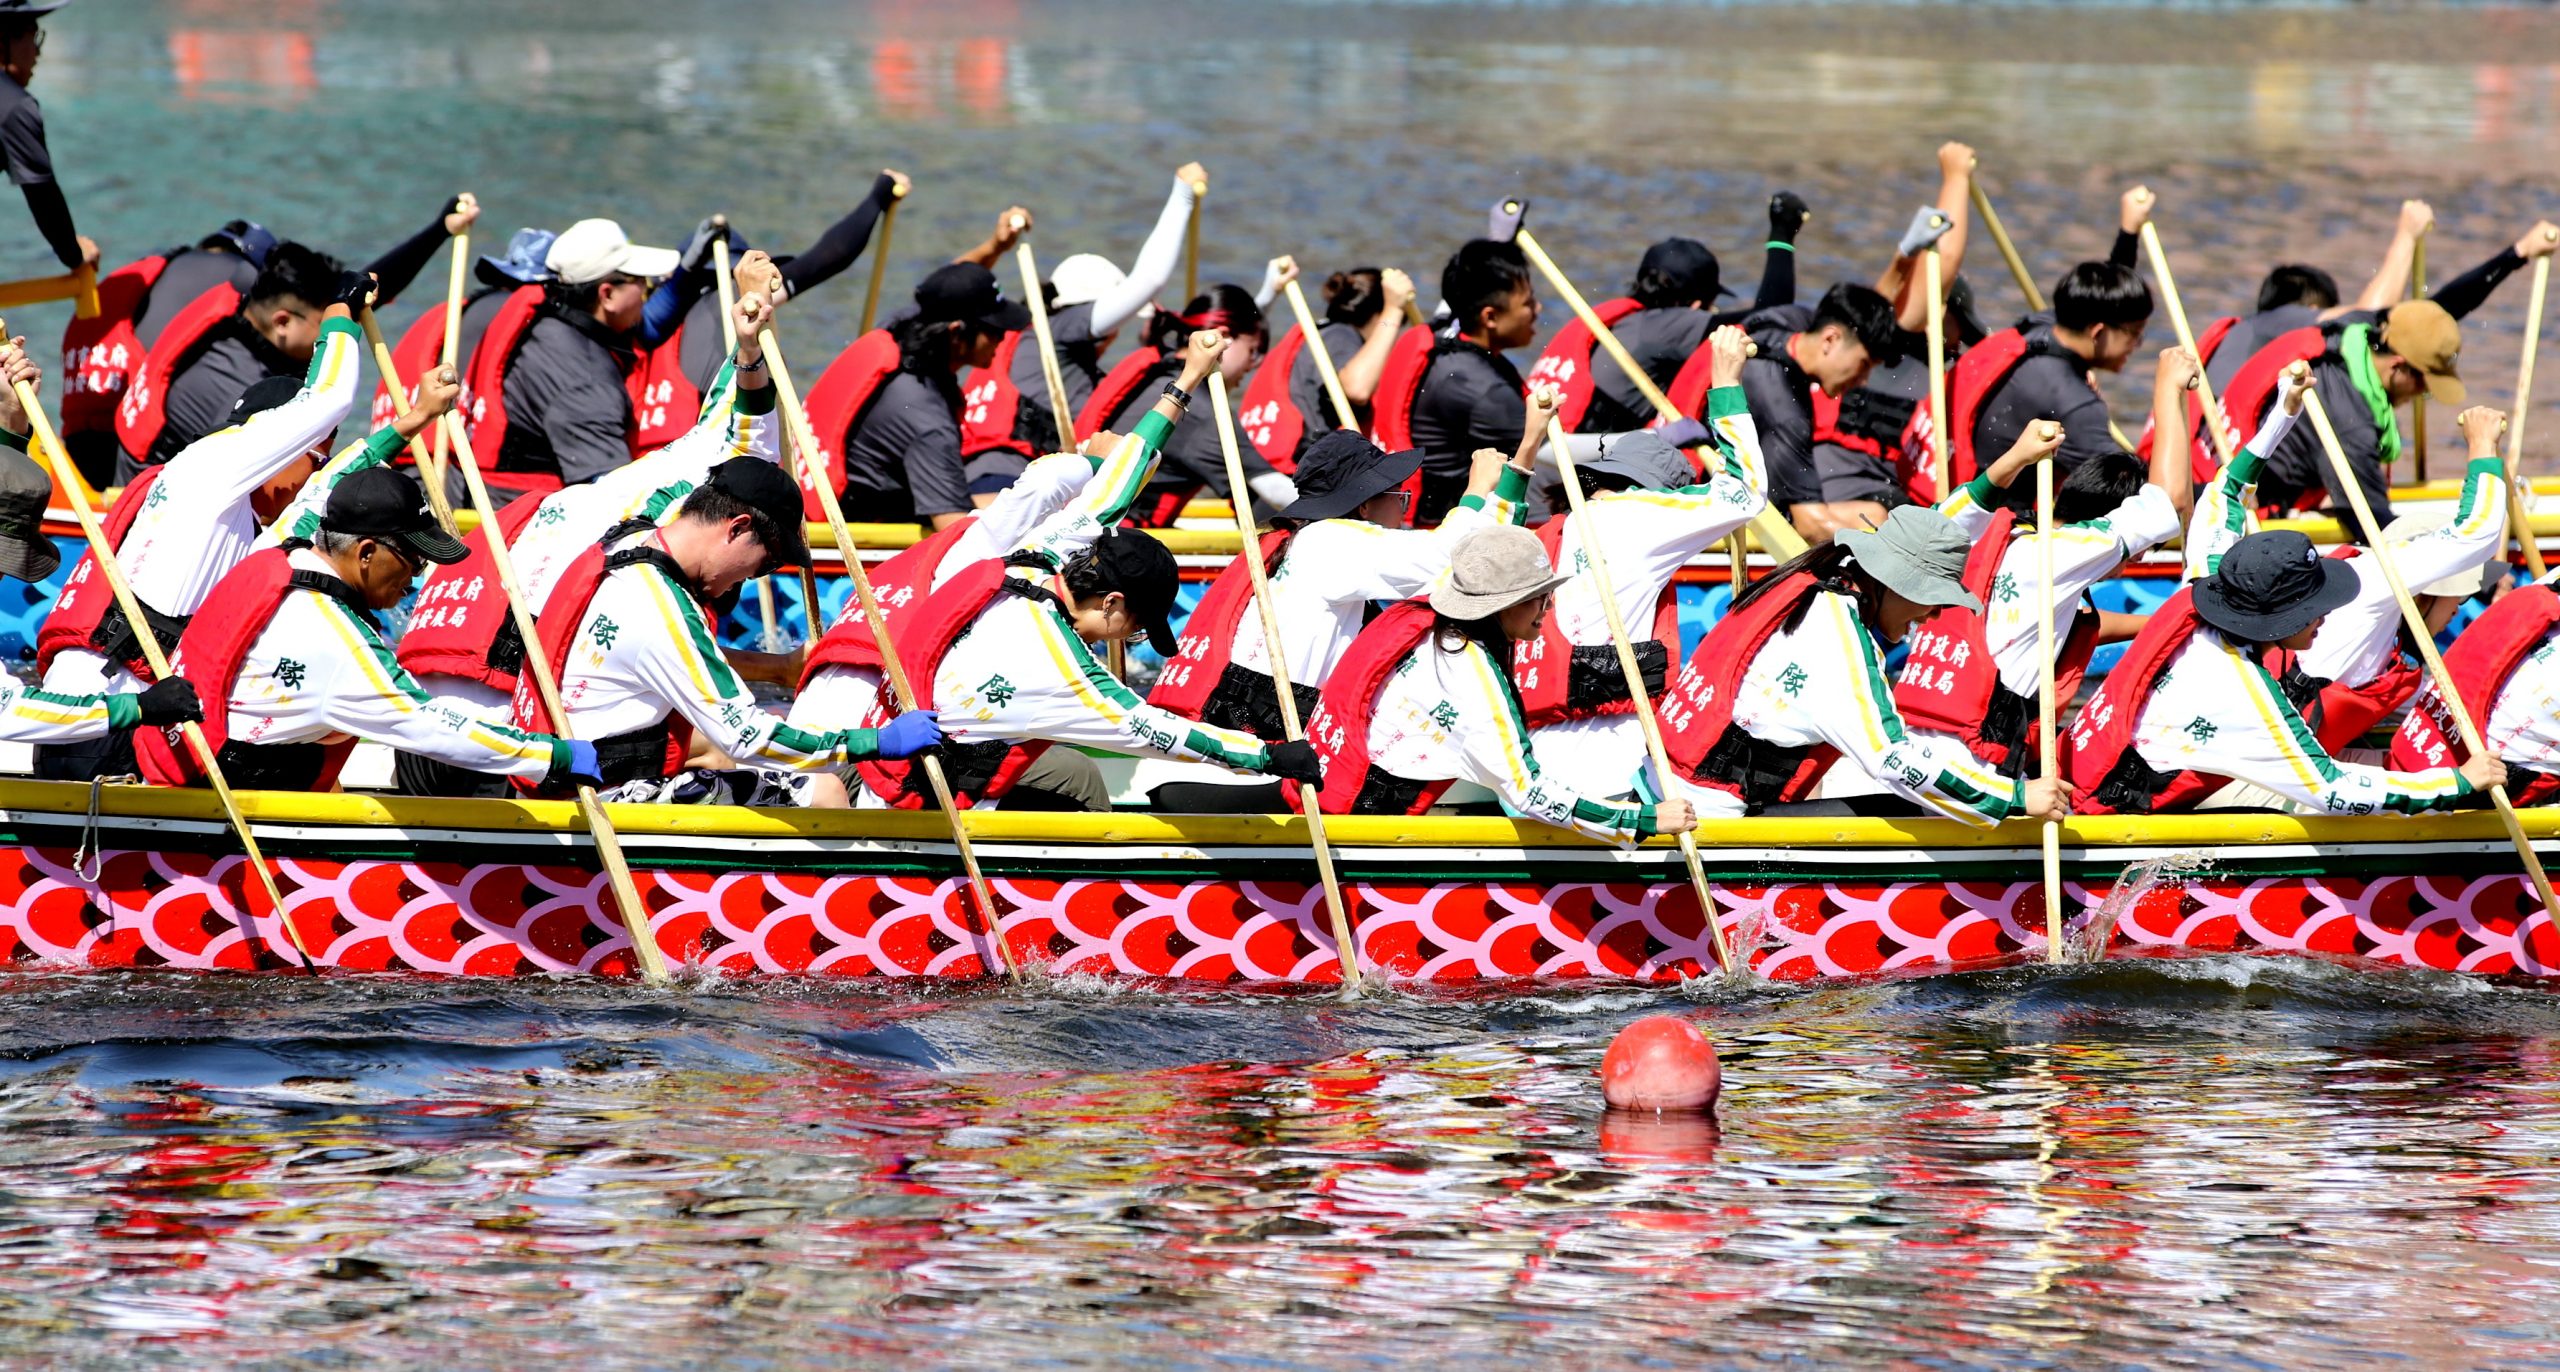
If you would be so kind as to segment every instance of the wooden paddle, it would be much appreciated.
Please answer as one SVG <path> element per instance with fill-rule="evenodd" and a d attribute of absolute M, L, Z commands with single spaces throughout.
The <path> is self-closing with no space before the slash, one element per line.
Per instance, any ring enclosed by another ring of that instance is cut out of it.
<path fill-rule="evenodd" d="M 714 273 L 722 327 L 724 354 L 734 356 L 738 343 L 734 314 L 736 298 L 726 214 L 715 214 L 711 219 Z M 779 635 L 772 575 L 755 578 L 765 650 L 776 651 Z"/>
<path fill-rule="evenodd" d="M 2428 441 L 2428 394 L 2422 390 L 2412 403 L 2412 448 L 2415 480 L 2420 483 L 2427 481 Z M 2411 244 L 2411 298 L 2420 300 L 2427 299 L 2426 272 L 2426 252 L 2427 232 L 2422 231 Z M 2516 409 L 2520 417 L 2526 410 L 2521 398 Z M 2530 542 L 2529 534 L 2520 524 L 2517 531 Z M 2511 484 L 2515 473 L 2512 469 L 2508 473 Z"/>
<path fill-rule="evenodd" d="M 883 288 L 886 265 L 894 227 L 896 212 L 910 188 L 909 182 L 894 182 L 892 189 L 892 199 L 880 216 L 878 242 L 872 247 L 873 259 L 867 290 L 856 334 L 867 333 L 872 329 Z M 812 606 L 812 624 L 816 624 L 814 600 Z M 805 451 L 814 455 L 815 448 Z"/>
<path fill-rule="evenodd" d="M 2470 757 L 2486 754 L 2484 742 L 2396 565 L 2396 557 L 2384 538 L 2355 472 L 2336 434 L 2316 389 L 2305 395 L 2305 407 L 2366 540 L 2366 551 L 2376 559 L 2397 602 L 2409 637 L 2413 640 Z M 2504 785 L 2490 787 L 2490 796 L 2542 903 L 2548 922 L 2560 930 L 2560 899 L 2522 827 Z"/>
<path fill-rule="evenodd" d="M 371 308 L 367 306 L 357 317 L 397 416 L 405 416 L 412 409 L 408 389 L 399 374 L 395 358 L 380 329 Z M 421 482 L 440 527 L 449 535 L 456 531 L 455 517 L 446 491 L 442 465 L 432 454 L 422 435 L 413 435 L 409 441 L 411 455 L 420 472 Z"/>
<path fill-rule="evenodd" d="M 1080 441 L 1075 414 L 1067 402 L 1067 391 L 1054 342 L 1052 326 L 1033 251 L 1027 241 L 1028 223 L 1016 215 L 1017 240 L 1015 254 L 1026 303 L 1032 319 L 1046 389 L 1059 440 L 1057 451 L 1076 452 Z"/>
<path fill-rule="evenodd" d="M 901 712 L 917 709 L 917 699 L 844 516 L 839 499 L 816 456 L 821 450 L 769 322 L 759 333 L 761 348 L 778 390 L 781 410 L 804 459 L 804 486 L 815 493 L 853 584 L 856 600 L 878 646 L 884 675 Z M 1001 964 L 1016 985 L 1022 982 L 1024 973 L 1004 937 L 991 889 L 977 859 L 965 812 L 957 804 L 938 756 L 929 752 L 919 759 L 934 795 L 948 819 L 970 890 L 983 917 L 975 930 L 993 943 Z"/>
<path fill-rule="evenodd" d="M 1514 240 L 1607 353 L 1635 385 L 1664 423 L 1683 417 L 1604 322 L 1523 224 L 1515 230 Z M 1806 544 L 1792 527 L 1766 507 L 1751 522 L 1750 529 L 1761 545 L 1782 561 L 1804 552 Z M 1507 214 L 1520 214 L 1520 201 L 1504 202 Z"/>
<path fill-rule="evenodd" d="M 142 605 L 133 592 L 67 452 L 29 381 L 18 381 L 13 387 L 60 489 L 66 493 L 99 572 L 104 576 L 114 600 L 128 621 L 155 681 L 169 680 L 173 674 Z M 214 749 L 198 723 L 181 724 L 182 735 L 204 771 L 210 786 L 240 842 L 247 863 L 308 972 L 316 972 L 318 964 L 290 916 L 282 892 L 228 784 Z M 227 700 L 203 700 L 205 709 L 227 709 Z M 9 337 L 5 323 L 0 321 L 0 338 Z"/>
<path fill-rule="evenodd" d="M 470 235 L 467 223 L 463 230 L 454 236 L 450 245 L 448 290 L 444 307 L 444 326 L 440 352 L 441 363 L 460 378 L 459 337 L 465 292 Z M 436 485 L 442 486 L 441 473 L 449 451 L 447 431 L 440 422 L 435 426 L 431 444 L 438 474 Z M 465 191 L 456 197 L 457 203 L 468 201 L 476 208 L 476 197 Z"/>
<path fill-rule="evenodd" d="M 2037 462 L 2037 513 L 2036 548 L 2039 567 L 2038 623 L 2037 634 L 2039 665 L 2039 737 L 2042 779 L 2052 784 L 2059 779 L 2060 755 L 2057 727 L 2059 705 L 2055 653 L 2058 646 L 2053 633 L 2054 571 L 2052 543 L 2055 489 L 2051 457 Z M 2041 826 L 2042 866 L 2049 962 L 2059 963 L 2067 960 L 2063 934 L 2063 888 L 2060 872 L 2060 822 L 2046 819 Z M 2041 421 L 2049 438 L 2057 426 L 2051 421 Z"/>
<path fill-rule="evenodd" d="M 1978 174 L 1978 157 L 1972 164 L 1977 173 L 1968 180 L 1970 197 L 1977 216 L 1988 230 L 1999 252 L 2026 300 L 2031 312 L 2041 313 L 2049 307 L 1983 188 Z"/>
<path fill-rule="evenodd" d="M 1595 579 L 1611 639 L 1654 771 L 1668 793 L 1674 773 L 1642 672 L 1617 602 L 1603 547 L 1585 513 L 1586 505 L 1567 437 L 1559 421 L 1550 417 L 1547 423 L 1548 441 L 1555 455 L 1572 516 L 1582 531 L 1581 553 L 1588 559 L 1588 574 Z M 1717 904 L 1704 870 L 1694 831 L 1678 834 L 1677 841 L 1721 971 L 1730 974 L 1740 970 L 1717 916 Z M 1673 594 L 1673 588 L 1666 585 L 1663 594 Z M 1631 375 L 1643 374 L 1629 367 Z"/>
<path fill-rule="evenodd" d="M 2200 361 L 2204 356 L 2197 345 L 2155 226 L 2147 219 L 2141 226 L 2139 236 L 2161 291 L 2180 345 Z M 2227 467 L 2235 458 L 2237 442 L 2231 422 L 2200 367 L 2195 383 L 2210 436 L 2222 465 Z"/>
<path fill-rule="evenodd" d="M 1303 347 L 1311 356 L 1336 417 L 1338 428 L 1358 432 L 1361 427 L 1341 382 L 1337 369 L 1297 280 L 1293 278 L 1285 284 L 1284 292 L 1304 341 Z"/>
<path fill-rule="evenodd" d="M 1937 241 L 1933 238 L 1924 251 L 1925 266 L 1924 281 L 1929 378 L 1929 400 L 1933 422 L 1929 426 L 1935 499 L 1944 500 L 1951 494 L 1951 462 L 1949 450 L 1943 265 Z M 1932 226 L 1943 232 L 1949 222 L 1943 214 L 1932 216 Z"/>
<path fill-rule="evenodd" d="M 552 733 L 564 739 L 573 737 L 553 666 L 539 636 L 535 615 L 516 575 L 507 541 L 498 530 L 495 507 L 474 454 L 467 428 L 458 412 L 449 412 L 443 417 L 470 500 L 486 533 L 492 564 L 524 649 L 523 671 L 532 675 Z M 644 980 L 658 985 L 669 980 L 667 963 L 657 943 L 646 906 L 638 892 L 616 832 L 595 787 L 580 784 L 575 791 L 579 813 L 593 839 L 616 906 Z"/>
<path fill-rule="evenodd" d="M 1270 596 L 1268 580 L 1246 490 L 1244 468 L 1236 441 L 1224 374 L 1213 369 L 1208 379 L 1227 477 L 1235 497 L 1231 504 L 1265 637 L 1266 653 L 1286 739 L 1302 742 L 1304 735 L 1286 662 L 1277 611 Z M 1325 820 L 1313 788 L 1302 788 L 1305 817 L 1334 935 L 1347 994 L 1358 989 L 1359 979 L 1356 946 L 1325 827 Z"/>
<path fill-rule="evenodd" d="M 1184 300 L 1186 304 L 1199 295 L 1200 232 L 1202 209 L 1209 188 L 1205 176 L 1191 183 L 1194 196 L 1186 228 L 1185 279 Z"/>
<path fill-rule="evenodd" d="M 2535 257 L 2513 416 L 2510 423 L 2506 460 L 2511 518 L 2531 575 L 2538 581 L 2548 573 L 2536 533 L 2532 529 L 2521 476 L 2521 462 L 2526 422 L 2532 408 L 2531 398 L 2534 367 L 2546 300 L 2551 258 L 2549 254 Z M 2560 232 L 2546 230 L 2546 241 L 2560 236 Z"/>

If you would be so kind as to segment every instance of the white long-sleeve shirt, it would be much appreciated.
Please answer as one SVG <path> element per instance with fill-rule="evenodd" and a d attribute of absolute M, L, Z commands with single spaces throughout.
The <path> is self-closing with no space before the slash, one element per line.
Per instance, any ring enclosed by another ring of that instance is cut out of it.
<path fill-rule="evenodd" d="M 2190 641 L 2166 662 L 2137 718 L 2132 746 L 2146 764 L 2165 773 L 2195 769 L 2251 783 L 2319 813 L 2346 815 L 2420 811 L 2444 806 L 2472 789 L 2450 768 L 2403 772 L 2339 761 L 2329 754 L 2256 656 L 2208 625 L 2199 625 Z M 2228 548 L 2255 529 L 2255 479 L 2264 454 L 2280 441 L 2292 420 L 2279 405 L 2272 407 L 2265 424 L 2200 497 L 2187 539 L 2185 580 L 2190 583 L 2215 572 Z"/>
<path fill-rule="evenodd" d="M 1679 567 L 1757 516 L 1768 500 L 1765 460 L 1740 386 L 1711 390 L 1706 411 L 1722 467 L 1710 481 L 1667 490 L 1626 490 L 1589 498 L 1582 516 L 1558 515 L 1568 521 L 1558 549 L 1559 567 L 1572 570 L 1571 578 L 1556 589 L 1552 613 L 1567 643 L 1605 646 L 1611 640 L 1598 580 L 1584 551 L 1595 528 L 1625 626 L 1631 635 L 1646 635 Z M 1559 721 L 1534 730 L 1535 748 L 1551 779 L 1574 790 L 1609 797 L 1629 790 L 1646 760 L 1641 721 L 1630 713 Z"/>
<path fill-rule="evenodd" d="M 1057 453 L 1036 460 L 955 538 L 931 573 L 928 591 L 938 588 L 958 572 L 978 562 L 1006 555 L 1086 487 L 1103 461 L 1080 453 Z M 815 732 L 856 723 L 866 718 L 882 691 L 883 674 L 876 669 L 838 664 L 820 669 L 797 694 L 788 713 L 791 724 Z M 857 598 L 848 597 L 835 622 L 840 624 L 862 612 Z"/>
<path fill-rule="evenodd" d="M 2476 570 L 2497 556 L 2505 543 L 2507 502 L 2503 463 L 2491 455 L 2470 461 L 2454 517 L 2448 524 L 2390 544 L 2390 552 L 2404 585 L 2415 594 L 2432 582 Z M 2356 599 L 2329 614 L 2299 659 L 2302 669 L 2313 677 L 2359 686 L 2373 680 L 2398 660 L 2402 618 L 2379 559 L 2367 553 L 2347 560 L 2360 579 Z"/>
<path fill-rule="evenodd" d="M 0 741 L 34 744 L 72 743 L 97 739 L 114 730 L 133 727 L 140 717 L 136 697 L 130 694 L 63 696 L 26 684 L 10 674 L 0 673 Z"/>
<path fill-rule="evenodd" d="M 1908 730 L 1898 712 L 1878 649 L 1851 596 L 1818 590 L 1795 629 L 1774 632 L 1746 670 L 1735 697 L 1732 721 L 1758 740 L 1782 748 L 1826 744 L 1840 751 L 1842 765 L 1854 765 L 1896 794 L 1944 815 L 1985 827 L 2010 817 L 2024 806 L 2024 782 L 2001 776 L 1953 741 Z M 1675 777 L 1680 792 L 1698 806 L 1702 817 L 1741 816 L 1748 810 L 1740 796 Z"/>
<path fill-rule="evenodd" d="M 1155 299 L 1170 279 L 1184 245 L 1187 227 L 1196 197 L 1190 185 L 1177 177 L 1163 209 L 1121 284 L 1093 301 L 1091 332 L 1097 338 L 1119 327 Z"/>
<path fill-rule="evenodd" d="M 2179 535 L 2183 528 L 2174 503 L 2163 489 L 2147 484 L 2100 519 L 2061 525 L 2052 531 L 2053 579 L 2051 642 L 2058 646 L 2073 630 L 2089 589 L 2117 572 L 2126 562 Z M 2039 576 L 2037 540 L 2031 528 L 2014 533 L 1996 571 L 1985 603 L 1984 636 L 2004 687 L 2020 696 L 2035 698 L 2041 689 L 2041 654 L 2033 605 Z M 1978 540 L 1994 516 L 1992 488 L 1987 477 L 1978 477 L 1937 508 L 1969 537 Z"/>
<path fill-rule="evenodd" d="M 229 739 L 248 744 L 328 743 L 350 736 L 417 753 L 459 768 L 497 775 L 540 777 L 551 768 L 558 739 L 489 722 L 465 702 L 430 695 L 403 669 L 370 622 L 334 598 L 306 588 L 289 592 L 244 659 L 227 702 L 205 701 L 206 710 L 227 709 Z M 301 548 L 288 555 L 291 567 L 336 576 L 335 568 L 316 551 Z"/>
<path fill-rule="evenodd" d="M 165 615 L 191 616 L 201 608 L 208 591 L 253 550 L 263 527 L 252 500 L 261 487 L 330 439 L 352 409 L 357 395 L 362 334 L 353 321 L 334 319 L 323 322 L 303 388 L 291 401 L 204 436 L 170 459 L 157 477 L 116 552 L 130 588 L 145 605 Z M 93 650 L 72 647 L 60 653 L 46 673 L 45 689 L 57 695 L 78 695 L 139 690 L 143 684 Z"/>

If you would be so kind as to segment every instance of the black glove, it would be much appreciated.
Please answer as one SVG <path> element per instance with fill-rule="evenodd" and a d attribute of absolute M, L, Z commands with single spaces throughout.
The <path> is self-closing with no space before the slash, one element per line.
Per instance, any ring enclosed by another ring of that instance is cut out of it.
<path fill-rule="evenodd" d="M 707 270 L 712 264 L 712 249 L 720 234 L 715 228 L 712 217 L 701 220 L 681 249 L 681 269 L 687 274 Z M 746 251 L 748 244 L 732 225 L 724 231 L 734 259 Z"/>
<path fill-rule="evenodd" d="M 173 677 L 150 686 L 135 697 L 141 726 L 164 727 L 173 724 L 202 721 L 203 712 L 195 685 L 184 678 Z"/>
<path fill-rule="evenodd" d="M 377 288 L 375 279 L 370 273 L 358 271 L 341 271 L 330 303 L 346 305 L 351 314 L 360 315 L 370 308 Z"/>
<path fill-rule="evenodd" d="M 1792 244 L 1809 215 L 1809 208 L 1804 200 L 1792 191 L 1782 190 L 1772 196 L 1769 205 L 1770 235 L 1772 241 Z"/>
<path fill-rule="evenodd" d="M 1297 781 L 1306 786 L 1321 787 L 1323 780 L 1319 757 L 1313 745 L 1302 740 L 1273 742 L 1267 749 L 1266 774 Z"/>

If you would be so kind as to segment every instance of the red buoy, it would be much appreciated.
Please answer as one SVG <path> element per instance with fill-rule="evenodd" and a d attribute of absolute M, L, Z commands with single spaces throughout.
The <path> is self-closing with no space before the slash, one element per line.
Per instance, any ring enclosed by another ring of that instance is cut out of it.
<path fill-rule="evenodd" d="M 1604 1100 L 1612 1108 L 1657 1111 L 1712 1111 L 1721 1088 L 1721 1069 L 1715 1047 L 1689 1021 L 1668 1014 L 1642 1018 L 1618 1032 L 1606 1051 L 1601 1068 Z"/>

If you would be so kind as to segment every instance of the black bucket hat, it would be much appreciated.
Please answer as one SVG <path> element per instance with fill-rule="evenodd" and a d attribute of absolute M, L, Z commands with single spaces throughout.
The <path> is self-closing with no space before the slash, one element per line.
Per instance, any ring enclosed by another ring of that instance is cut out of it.
<path fill-rule="evenodd" d="M 1300 455 L 1294 476 L 1299 497 L 1274 516 L 1307 522 L 1348 515 L 1370 500 L 1402 485 L 1421 467 L 1421 451 L 1409 449 L 1390 454 L 1357 432 L 1338 428 L 1319 437 Z"/>
<path fill-rule="evenodd" d="M 1119 592 L 1158 653 L 1170 659 L 1177 652 L 1178 641 L 1168 622 L 1179 591 L 1178 563 L 1168 549 L 1149 533 L 1132 528 L 1116 527 L 1106 530 L 1090 549 L 1110 588 Z"/>
<path fill-rule="evenodd" d="M 2355 598 L 2360 582 L 2344 560 L 2322 557 L 2306 535 L 2293 530 L 2272 530 L 2245 536 L 2224 553 L 2215 573 L 2191 585 L 2193 609 L 2206 624 L 2237 639 L 2257 643 L 2275 642 L 2294 635 Z"/>
<path fill-rule="evenodd" d="M 303 378 L 278 375 L 270 375 L 253 382 L 235 401 L 228 415 L 226 427 L 235 427 L 260 413 L 279 408 L 295 399 L 304 389 Z"/>

